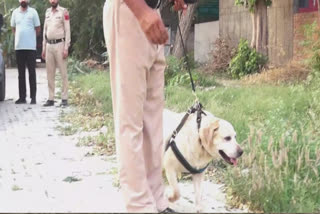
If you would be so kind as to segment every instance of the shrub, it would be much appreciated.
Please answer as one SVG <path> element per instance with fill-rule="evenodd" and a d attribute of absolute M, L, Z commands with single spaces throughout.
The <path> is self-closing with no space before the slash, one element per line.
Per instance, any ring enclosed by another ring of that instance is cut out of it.
<path fill-rule="evenodd" d="M 232 58 L 228 71 L 232 76 L 234 78 L 238 78 L 238 79 L 248 74 L 256 73 L 260 71 L 262 67 L 266 64 L 267 60 L 267 58 L 261 54 L 257 52 L 254 49 L 250 48 L 247 40 L 241 39 L 238 48 L 236 55 Z"/>
<path fill-rule="evenodd" d="M 187 69 L 187 64 L 184 58 L 179 59 L 173 56 L 168 56 L 166 60 L 167 64 L 167 66 L 165 72 L 165 85 L 168 86 L 190 86 L 191 84 L 190 76 Z M 198 72 L 196 72 L 196 64 L 188 58 L 189 60 L 189 64 L 191 71 L 193 80 L 196 86 L 200 86 L 205 87 L 217 85 L 213 77 L 211 76 L 201 74 Z"/>
<path fill-rule="evenodd" d="M 217 38 L 213 44 L 214 48 L 211 52 L 209 58 L 210 56 L 210 59 L 208 63 L 204 69 L 204 72 L 210 74 L 217 72 L 223 72 L 227 71 L 228 68 L 231 60 L 235 54 L 235 48 L 231 45 L 231 41 L 228 39 Z"/>

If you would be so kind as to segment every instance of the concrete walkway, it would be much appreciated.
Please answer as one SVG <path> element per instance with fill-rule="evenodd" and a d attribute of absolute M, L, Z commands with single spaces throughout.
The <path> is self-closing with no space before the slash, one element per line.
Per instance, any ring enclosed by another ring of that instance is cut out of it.
<path fill-rule="evenodd" d="M 13 212 L 83 212 L 87 213 L 98 212 L 108 213 L 113 212 L 125 212 L 123 201 L 118 188 L 113 184 L 117 182 L 115 157 L 99 156 L 86 156 L 91 152 L 91 148 L 76 146 L 77 140 L 75 136 L 68 137 L 60 135 L 56 128 L 59 124 L 59 114 L 67 109 L 56 107 L 45 108 L 41 106 L 47 98 L 47 85 L 45 68 L 37 68 L 38 93 L 37 97 L 38 105 L 27 104 L 23 105 L 15 105 L 14 101 L 18 98 L 17 69 L 7 69 L 7 93 L 6 100 L 0 103 L 0 213 Z M 221 190 L 222 186 L 206 182 L 204 186 L 206 207 L 205 212 L 248 212 L 241 210 L 230 210 L 225 203 L 225 196 Z M 170 206 L 180 212 L 194 212 L 195 210 L 193 202 L 194 198 L 192 182 L 180 183 L 182 198 Z"/>

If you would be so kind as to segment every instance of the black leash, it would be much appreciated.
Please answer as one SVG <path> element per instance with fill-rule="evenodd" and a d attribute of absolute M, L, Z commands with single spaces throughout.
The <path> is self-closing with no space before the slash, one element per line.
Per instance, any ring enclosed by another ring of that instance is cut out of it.
<path fill-rule="evenodd" d="M 195 94 L 196 90 L 195 92 L 195 86 L 192 75 L 191 70 L 190 62 L 188 57 L 186 49 L 182 35 L 181 29 L 180 26 L 180 18 L 178 13 L 178 29 L 180 36 L 181 42 L 182 48 L 183 46 L 184 57 L 186 61 L 187 66 L 187 70 L 189 74 L 191 83 L 192 89 Z M 180 15 L 180 17 L 182 13 L 181 11 Z"/>

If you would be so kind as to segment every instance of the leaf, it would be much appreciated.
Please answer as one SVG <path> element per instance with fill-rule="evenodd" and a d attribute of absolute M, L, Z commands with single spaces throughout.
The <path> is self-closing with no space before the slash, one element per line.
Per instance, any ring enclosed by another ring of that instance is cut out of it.
<path fill-rule="evenodd" d="M 65 182 L 69 182 L 69 183 L 81 181 L 82 179 L 74 177 L 75 176 L 70 176 L 66 177 L 63 181 Z"/>

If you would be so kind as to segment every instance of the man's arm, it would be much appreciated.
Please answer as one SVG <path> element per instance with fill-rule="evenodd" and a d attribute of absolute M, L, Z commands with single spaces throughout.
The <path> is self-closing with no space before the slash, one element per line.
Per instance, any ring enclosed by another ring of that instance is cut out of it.
<path fill-rule="evenodd" d="M 12 29 L 12 33 L 15 35 L 16 30 L 15 26 L 16 28 L 15 17 L 15 10 L 12 14 L 10 22 Z"/>
<path fill-rule="evenodd" d="M 43 29 L 43 34 L 42 49 L 42 59 L 45 60 L 46 58 L 46 43 L 47 45 L 46 37 L 47 25 L 46 16 L 45 14 L 45 19 Z"/>
<path fill-rule="evenodd" d="M 65 45 L 64 49 L 68 54 L 68 50 L 70 46 L 71 42 L 71 34 L 70 21 L 70 17 L 69 13 L 67 9 L 65 9 L 64 13 L 63 17 L 64 16 L 63 20 L 65 36 Z"/>
<path fill-rule="evenodd" d="M 35 10 L 34 9 L 33 23 L 35 27 L 37 37 L 40 33 L 41 29 L 39 16 L 37 11 Z"/>
<path fill-rule="evenodd" d="M 37 37 L 40 33 L 41 29 L 41 27 L 40 26 L 36 27 L 35 28 Z"/>

